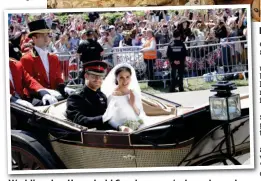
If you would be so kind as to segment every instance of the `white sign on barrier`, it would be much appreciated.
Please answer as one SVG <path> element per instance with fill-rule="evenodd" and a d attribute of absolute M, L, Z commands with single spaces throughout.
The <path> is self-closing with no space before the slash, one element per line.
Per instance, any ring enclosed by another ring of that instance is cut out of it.
<path fill-rule="evenodd" d="M 116 65 L 123 62 L 130 63 L 132 65 L 133 65 L 138 62 L 143 62 L 143 53 L 140 52 L 140 50 L 141 48 L 137 46 L 132 46 L 134 47 L 117 47 L 113 48 L 113 61 L 114 65 Z"/>

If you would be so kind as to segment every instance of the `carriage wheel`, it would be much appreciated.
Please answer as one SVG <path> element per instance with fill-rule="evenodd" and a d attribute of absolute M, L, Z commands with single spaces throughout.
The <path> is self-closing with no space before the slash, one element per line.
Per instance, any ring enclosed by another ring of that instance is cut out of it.
<path fill-rule="evenodd" d="M 39 142 L 34 138 L 28 135 L 24 134 L 19 134 L 21 135 L 12 135 L 11 151 L 12 155 L 12 170 L 29 170 L 50 169 L 57 169 L 57 164 L 54 158 L 48 150 Z"/>
<path fill-rule="evenodd" d="M 40 160 L 35 157 L 32 153 L 22 148 L 16 146 L 12 146 L 12 170 L 34 170 L 43 169 L 47 169 L 41 162 Z"/>

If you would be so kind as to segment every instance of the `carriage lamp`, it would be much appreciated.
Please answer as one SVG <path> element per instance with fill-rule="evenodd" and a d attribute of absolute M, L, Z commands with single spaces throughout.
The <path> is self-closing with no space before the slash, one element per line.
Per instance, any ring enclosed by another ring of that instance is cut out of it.
<path fill-rule="evenodd" d="M 211 93 L 212 92 L 217 92 L 216 94 L 210 97 L 209 96 L 210 108 L 211 118 L 212 120 L 225 121 L 231 121 L 241 116 L 241 107 L 240 98 L 239 94 L 235 94 L 231 93 L 231 91 L 237 89 L 235 84 L 227 81 L 221 81 L 216 84 L 212 85 Z"/>
<path fill-rule="evenodd" d="M 217 92 L 217 93 L 209 98 L 211 118 L 212 120 L 223 121 L 222 127 L 224 132 L 226 148 L 226 154 L 224 154 L 225 158 L 229 160 L 236 165 L 240 165 L 240 162 L 236 160 L 233 156 L 236 153 L 232 153 L 231 147 L 235 146 L 230 142 L 234 143 L 232 134 L 230 126 L 230 121 L 234 120 L 239 117 L 241 116 L 241 107 L 240 98 L 239 94 L 235 94 L 231 93 L 231 91 L 236 89 L 236 88 L 235 84 L 227 81 L 222 81 L 212 86 L 211 92 Z"/>

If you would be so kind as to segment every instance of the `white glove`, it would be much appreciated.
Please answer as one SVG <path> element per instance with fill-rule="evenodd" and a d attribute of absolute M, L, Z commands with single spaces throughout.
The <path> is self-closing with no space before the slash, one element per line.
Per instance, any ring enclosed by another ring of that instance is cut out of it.
<path fill-rule="evenodd" d="M 30 102 L 20 99 L 18 99 L 14 102 L 24 106 L 31 108 L 35 108 L 34 107 Z"/>
<path fill-rule="evenodd" d="M 59 97 L 63 95 L 59 94 L 61 93 L 55 90 L 49 89 L 45 89 L 48 93 L 55 97 Z"/>
<path fill-rule="evenodd" d="M 104 124 L 105 122 L 110 120 L 112 118 L 113 114 L 115 111 L 115 101 L 113 100 L 111 100 L 106 110 L 106 111 L 102 117 L 103 121 Z"/>
<path fill-rule="evenodd" d="M 43 105 L 46 105 L 47 101 L 48 101 L 50 105 L 55 103 L 58 102 L 56 98 L 54 96 L 47 94 L 45 94 L 42 99 Z"/>
<path fill-rule="evenodd" d="M 70 87 L 65 87 L 64 91 L 69 95 L 73 94 L 76 90 L 77 89 L 68 88 Z"/>

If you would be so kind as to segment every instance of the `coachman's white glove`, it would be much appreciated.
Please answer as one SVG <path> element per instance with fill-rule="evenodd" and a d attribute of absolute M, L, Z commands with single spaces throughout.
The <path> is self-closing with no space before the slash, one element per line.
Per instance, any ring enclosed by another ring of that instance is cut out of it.
<path fill-rule="evenodd" d="M 14 102 L 24 106 L 31 108 L 35 108 L 34 107 L 30 102 L 20 99 L 18 99 Z"/>
<path fill-rule="evenodd" d="M 65 86 L 64 91 L 69 95 L 73 94 L 76 90 L 72 88 L 66 87 Z"/>
<path fill-rule="evenodd" d="M 42 99 L 43 105 L 46 105 L 47 101 L 48 101 L 50 105 L 55 103 L 58 102 L 56 98 L 53 96 L 49 94 L 45 94 Z"/>
<path fill-rule="evenodd" d="M 45 90 L 50 94 L 55 97 L 59 97 L 62 96 L 61 93 L 55 90 L 49 89 L 43 89 Z"/>

